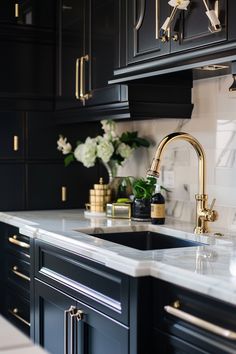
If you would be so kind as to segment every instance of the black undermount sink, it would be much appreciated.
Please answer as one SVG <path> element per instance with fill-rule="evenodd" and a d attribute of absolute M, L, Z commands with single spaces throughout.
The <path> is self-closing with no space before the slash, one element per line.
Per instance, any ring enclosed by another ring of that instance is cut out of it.
<path fill-rule="evenodd" d="M 140 250 L 148 250 L 165 249 L 185 247 L 200 246 L 205 244 L 188 240 L 184 240 L 179 238 L 155 232 L 149 231 L 134 231 L 136 232 L 131 231 L 131 232 L 107 233 L 89 234 L 92 236 L 105 240 Z"/>

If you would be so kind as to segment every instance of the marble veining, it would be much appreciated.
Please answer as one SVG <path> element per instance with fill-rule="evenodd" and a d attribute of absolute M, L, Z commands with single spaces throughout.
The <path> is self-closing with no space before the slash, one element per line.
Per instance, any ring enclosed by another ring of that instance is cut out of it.
<path fill-rule="evenodd" d="M 134 277 L 150 275 L 233 304 L 236 304 L 236 232 L 225 230 L 217 230 L 225 233 L 223 237 L 215 236 L 214 233 L 207 235 L 193 235 L 193 224 L 167 218 L 167 222 L 164 226 L 152 225 L 148 223 L 141 223 L 123 219 L 91 218 L 85 218 L 82 210 L 57 210 L 50 211 L 0 212 L 0 221 L 19 227 L 21 233 L 30 237 L 37 238 L 56 246 L 89 258 L 106 266 Z M 160 250 L 141 251 L 107 241 L 88 235 L 89 233 L 105 232 L 140 231 L 147 230 L 154 231 L 188 240 L 204 243 L 200 246 Z"/>

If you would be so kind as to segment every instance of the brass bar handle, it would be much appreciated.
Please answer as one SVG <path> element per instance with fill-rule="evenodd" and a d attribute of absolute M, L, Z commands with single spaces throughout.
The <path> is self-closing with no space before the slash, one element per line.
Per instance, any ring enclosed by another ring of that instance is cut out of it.
<path fill-rule="evenodd" d="M 20 247 L 28 249 L 30 248 L 30 245 L 28 243 L 21 241 L 17 239 L 17 235 L 13 235 L 13 236 L 8 238 L 9 242 L 13 244 L 15 244 Z"/>
<path fill-rule="evenodd" d="M 74 325 L 74 330 L 76 334 L 78 330 L 78 322 L 82 321 L 84 317 L 84 314 L 82 310 L 78 310 L 78 308 L 72 316 L 71 316 L 73 321 L 74 320 L 75 320 Z M 76 336 L 76 348 L 78 348 L 78 336 Z M 74 338 L 71 338 L 71 340 L 74 344 Z M 71 354 L 73 354 L 72 352 Z M 77 354 L 77 351 L 76 352 Z"/>
<path fill-rule="evenodd" d="M 85 55 L 80 58 L 80 95 L 79 93 L 80 99 L 83 103 L 83 105 L 85 104 L 85 100 L 87 100 L 92 96 L 91 93 L 86 93 L 85 90 L 85 62 L 88 62 L 89 60 L 89 55 Z"/>
<path fill-rule="evenodd" d="M 18 308 L 15 308 L 11 310 L 10 308 L 8 311 L 9 313 L 19 320 L 25 324 L 30 327 L 31 326 L 30 322 L 29 322 L 19 315 L 19 311 Z"/>
<path fill-rule="evenodd" d="M 13 151 L 18 151 L 19 149 L 19 137 L 15 135 L 14 137 L 13 135 Z"/>
<path fill-rule="evenodd" d="M 30 277 L 18 271 L 18 267 L 17 266 L 13 266 L 12 271 L 12 272 L 21 278 L 23 278 L 25 280 L 30 281 Z"/>
<path fill-rule="evenodd" d="M 68 354 L 68 315 L 72 313 L 76 309 L 75 306 L 71 306 L 69 309 L 64 311 L 64 354 Z"/>
<path fill-rule="evenodd" d="M 178 318 L 187 322 L 200 328 L 208 331 L 212 333 L 231 340 L 236 340 L 236 332 L 229 330 L 214 324 L 208 321 L 206 321 L 198 317 L 192 315 L 172 306 L 166 305 L 168 306 L 164 306 L 164 310 L 168 313 Z"/>
<path fill-rule="evenodd" d="M 143 0 L 141 1 L 140 12 L 139 17 L 134 27 L 135 27 L 135 30 L 138 31 L 142 25 L 145 13 L 145 0 Z M 159 0 L 155 0 L 157 1 Z"/>
<path fill-rule="evenodd" d="M 66 202 L 67 200 L 67 187 L 66 186 L 62 186 L 61 189 L 61 200 L 62 202 Z"/>
<path fill-rule="evenodd" d="M 76 99 L 80 99 L 79 84 L 79 72 L 80 62 L 80 58 L 78 58 L 76 59 L 75 68 L 75 95 Z"/>
<path fill-rule="evenodd" d="M 18 18 L 19 16 L 19 4 L 17 3 L 15 3 L 15 18 Z"/>
<path fill-rule="evenodd" d="M 158 39 L 159 39 L 159 0 L 156 0 L 155 3 L 155 38 Z"/>

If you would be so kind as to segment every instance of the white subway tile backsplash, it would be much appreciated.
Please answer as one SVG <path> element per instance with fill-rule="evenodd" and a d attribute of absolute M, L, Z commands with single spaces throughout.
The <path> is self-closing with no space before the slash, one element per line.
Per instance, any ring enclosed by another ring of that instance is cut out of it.
<path fill-rule="evenodd" d="M 232 81 L 232 75 L 221 77 L 194 81 L 192 93 L 192 100 L 194 108 L 191 120 L 177 119 L 161 119 L 144 121 L 124 122 L 118 123 L 118 128 L 120 132 L 128 130 L 137 130 L 142 135 L 154 142 L 153 146 L 148 149 L 137 150 L 124 167 L 119 169 L 119 175 L 145 176 L 154 155 L 158 142 L 168 134 L 177 131 L 182 131 L 190 133 L 199 140 L 205 150 L 207 163 L 207 185 L 206 190 L 209 195 L 209 203 L 214 197 L 217 199 L 216 206 L 221 218 L 213 225 L 232 228 L 236 228 L 236 92 L 229 92 L 228 88 Z M 171 172 L 168 178 L 174 183 L 168 204 L 168 215 L 187 221 L 195 217 L 195 195 L 198 191 L 198 161 L 194 149 L 186 142 L 179 141 L 169 145 L 164 154 L 162 164 L 162 171 Z M 159 182 L 165 185 L 165 179 L 162 175 Z"/>

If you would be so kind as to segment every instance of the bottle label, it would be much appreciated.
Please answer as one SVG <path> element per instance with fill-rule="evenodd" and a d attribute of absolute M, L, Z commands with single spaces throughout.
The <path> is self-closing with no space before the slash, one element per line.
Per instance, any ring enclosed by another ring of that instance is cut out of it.
<path fill-rule="evenodd" d="M 165 218 L 165 204 L 151 204 L 151 218 Z"/>

